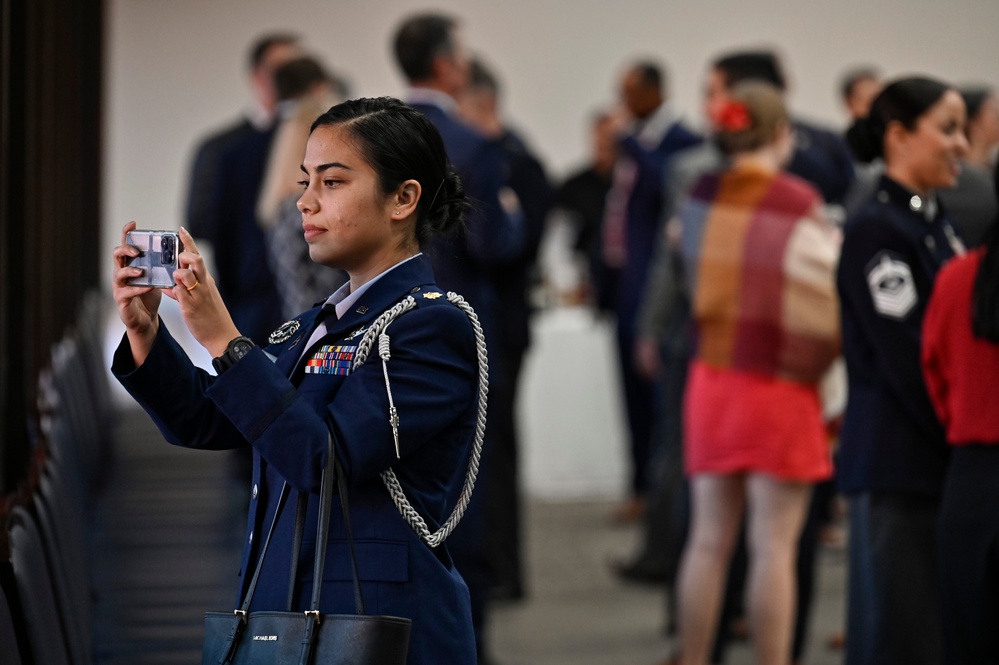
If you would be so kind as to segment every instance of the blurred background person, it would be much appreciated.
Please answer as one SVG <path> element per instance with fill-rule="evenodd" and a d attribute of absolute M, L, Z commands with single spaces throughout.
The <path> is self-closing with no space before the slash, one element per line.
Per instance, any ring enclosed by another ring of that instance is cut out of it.
<path fill-rule="evenodd" d="M 685 464 L 692 491 L 691 531 L 683 555 L 679 577 L 680 663 L 707 665 L 721 607 L 726 570 L 746 513 L 749 554 L 748 610 L 757 663 L 789 663 L 794 620 L 796 551 L 813 483 L 831 475 L 831 464 L 817 385 L 839 350 L 838 313 L 833 277 L 839 246 L 839 232 L 823 215 L 823 200 L 812 186 L 782 170 L 793 154 L 792 125 L 778 88 L 753 81 L 736 86 L 715 117 L 716 141 L 732 161 L 725 171 L 699 179 L 678 215 L 679 233 L 696 331 L 696 352 L 687 386 L 684 427 Z"/>
<path fill-rule="evenodd" d="M 545 275 L 546 288 L 555 292 L 555 301 L 570 304 L 589 303 L 602 312 L 610 305 L 598 295 L 607 293 L 607 289 L 596 285 L 603 281 L 600 254 L 600 243 L 607 194 L 611 186 L 613 169 L 617 156 L 616 137 L 610 111 L 596 111 L 590 117 L 588 123 L 588 163 L 573 171 L 561 182 L 555 193 L 554 208 L 545 237 L 545 244 L 561 244 L 569 249 L 569 259 L 554 249 L 553 262 L 562 261 L 566 276 L 558 271 L 559 265 L 550 266 L 555 274 Z"/>
<path fill-rule="evenodd" d="M 886 168 L 874 197 L 848 220 L 836 279 L 842 307 L 843 350 L 848 372 L 848 401 L 841 437 L 837 471 L 839 486 L 849 500 L 849 568 L 846 639 L 846 665 L 940 663 L 941 639 L 935 532 L 948 453 L 943 429 L 935 414 L 920 370 L 921 327 L 929 297 L 940 266 L 965 249 L 934 193 L 955 184 L 966 149 L 964 102 L 957 90 L 940 81 L 913 76 L 889 82 L 872 104 L 869 116 L 858 121 L 849 133 L 854 153 L 865 162 L 882 156 Z"/>
<path fill-rule="evenodd" d="M 185 223 L 194 237 L 210 242 L 219 290 L 239 329 L 260 345 L 280 323 L 280 302 L 274 278 L 269 267 L 263 232 L 256 222 L 256 207 L 267 159 L 275 129 L 278 95 L 274 86 L 274 72 L 279 66 L 303 54 L 295 35 L 277 33 L 262 36 L 252 46 L 249 59 L 251 85 L 255 101 L 239 122 L 204 139 L 196 149 L 191 174 Z"/>
<path fill-rule="evenodd" d="M 848 117 L 847 131 L 858 120 L 867 116 L 872 102 L 884 85 L 879 72 L 874 66 L 864 66 L 849 70 L 842 78 L 839 91 L 841 100 Z M 867 163 L 854 159 L 855 181 L 845 200 L 844 205 L 847 217 L 868 201 L 875 192 L 883 171 L 883 162 L 879 158 Z"/>
<path fill-rule="evenodd" d="M 635 349 L 637 366 L 649 377 L 658 377 L 660 398 L 657 403 L 656 480 L 639 550 L 629 558 L 612 562 L 616 572 L 625 580 L 667 584 L 668 632 L 673 630 L 675 615 L 675 575 L 686 536 L 688 518 L 687 487 L 682 475 L 682 403 L 690 351 L 689 328 L 689 305 L 682 289 L 682 265 L 677 249 L 667 242 L 658 242 L 640 312 L 638 338 Z M 710 134 L 716 134 L 714 123 L 730 99 L 730 91 L 741 83 L 755 81 L 768 83 L 786 94 L 786 80 L 777 56 L 771 51 L 744 51 L 725 52 L 710 63 L 703 90 L 702 113 Z M 813 138 L 794 145 L 794 156 L 786 167 L 788 172 L 810 182 L 814 187 L 840 197 L 852 186 L 853 170 L 845 143 L 830 131 L 792 118 L 796 139 L 802 135 Z M 834 489 L 830 481 L 817 484 L 798 549 L 796 620 L 792 653 L 794 661 L 801 659 L 807 639 L 820 531 L 830 520 Z M 727 157 L 711 139 L 676 156 L 664 176 L 667 206 L 662 222 L 666 225 L 697 179 L 726 167 Z M 724 608 L 712 660 L 721 663 L 730 632 L 745 635 L 742 604 L 747 562 L 744 539 L 740 538 L 733 558 Z M 826 211 L 836 218 L 842 216 L 838 205 Z"/>
<path fill-rule="evenodd" d="M 965 132 L 969 145 L 969 149 L 954 187 L 940 190 L 939 196 L 955 226 L 960 230 L 966 245 L 970 248 L 983 244 L 990 230 L 994 226 L 999 206 L 992 182 L 992 171 L 996 163 L 996 151 L 999 146 L 999 100 L 994 89 L 979 86 L 961 88 L 960 92 L 967 108 L 967 121 Z"/>
<path fill-rule="evenodd" d="M 617 353 L 622 384 L 630 453 L 630 496 L 614 515 L 619 521 L 629 522 L 639 518 L 644 510 L 648 485 L 648 464 L 650 455 L 653 419 L 653 384 L 636 370 L 633 358 L 638 310 L 663 212 L 663 174 L 671 158 L 677 153 L 700 143 L 701 139 L 681 122 L 677 113 L 667 102 L 667 88 L 663 69 L 657 63 L 642 61 L 628 66 L 621 79 L 619 91 L 621 107 L 613 117 L 618 140 L 618 158 L 614 167 L 612 185 L 607 197 L 601 236 L 601 253 L 609 303 L 616 316 Z"/>
<path fill-rule="evenodd" d="M 476 202 L 461 232 L 427 246 L 440 287 L 462 294 L 479 315 L 490 352 L 490 391 L 504 393 L 506 380 L 496 347 L 502 336 L 497 292 L 492 267 L 518 258 L 526 242 L 525 221 L 514 193 L 506 187 L 506 164 L 501 144 L 467 124 L 458 116 L 458 100 L 469 85 L 470 56 L 455 18 L 430 12 L 405 18 L 395 32 L 393 44 L 396 61 L 409 84 L 403 100 L 429 118 L 442 134 L 449 158 L 461 175 L 469 199 Z M 451 553 L 469 588 L 479 662 L 488 660 L 486 621 L 492 580 L 484 497 L 489 494 L 491 454 L 495 429 L 488 426 L 476 491 L 459 528 L 450 536 Z M 494 401 L 489 408 L 489 421 L 497 422 Z M 501 190 L 506 204 L 501 205 Z"/>
<path fill-rule="evenodd" d="M 490 425 L 492 429 L 485 507 L 487 530 L 487 547 L 491 563 L 491 598 L 498 600 L 519 600 L 525 595 L 519 474 L 519 457 L 518 424 L 516 416 L 517 392 L 524 356 L 530 344 L 530 319 L 533 309 L 528 297 L 537 280 L 536 264 L 538 248 L 553 195 L 544 167 L 522 137 L 503 120 L 500 105 L 500 87 L 496 76 L 478 58 L 471 60 L 469 84 L 459 98 L 460 115 L 488 138 L 499 143 L 504 161 L 506 186 L 515 194 L 525 225 L 525 240 L 519 254 L 490 266 L 496 296 L 499 339 L 491 343 L 492 363 L 500 363 L 503 382 L 489 395 L 493 401 Z"/>
<path fill-rule="evenodd" d="M 867 116 L 872 102 L 882 88 L 881 77 L 877 68 L 866 66 L 849 70 L 842 78 L 840 85 L 840 95 L 843 106 L 846 111 L 851 124 L 856 121 Z"/>
<path fill-rule="evenodd" d="M 999 559 L 996 546 L 999 541 L 999 521 L 995 508 L 999 503 L 999 409 L 994 408 L 999 379 L 999 234 L 993 228 L 986 245 L 948 263 L 940 272 L 928 305 L 923 328 L 922 367 L 928 391 L 953 451 L 944 482 L 937 536 L 942 595 L 944 664 L 949 665 L 984 665 L 995 662 L 999 649 L 999 582 Z M 999 192 L 999 170 L 994 171 L 994 185 Z"/>
<path fill-rule="evenodd" d="M 332 106 L 346 98 L 344 84 L 332 75 L 313 57 L 302 57 L 285 63 L 273 73 L 279 101 L 279 120 L 267 162 L 257 209 L 258 222 L 265 232 L 269 263 L 278 289 L 282 305 L 282 317 L 287 321 L 329 296 L 347 281 L 346 272 L 311 261 L 302 229 L 302 216 L 296 205 L 302 190 L 301 165 L 313 121 Z"/>
<path fill-rule="evenodd" d="M 269 263 L 264 232 L 257 223 L 256 206 L 275 129 L 278 99 L 273 73 L 282 65 L 303 55 L 296 36 L 289 33 L 273 33 L 261 36 L 252 45 L 248 58 L 253 101 L 238 122 L 208 136 L 198 144 L 192 164 L 185 215 L 186 227 L 208 256 L 219 291 L 239 330 L 259 344 L 265 343 L 270 333 L 283 321 L 277 285 Z M 252 474 L 252 458 L 245 449 L 231 452 L 234 501 L 245 503 L 245 482 Z"/>

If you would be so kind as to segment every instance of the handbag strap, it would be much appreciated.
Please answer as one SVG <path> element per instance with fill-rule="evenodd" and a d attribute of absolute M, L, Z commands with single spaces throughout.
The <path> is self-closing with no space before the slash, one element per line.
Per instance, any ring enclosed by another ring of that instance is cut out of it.
<path fill-rule="evenodd" d="M 330 518 L 332 511 L 332 487 L 335 475 L 339 489 L 345 528 L 347 535 L 352 571 L 356 613 L 360 615 L 365 614 L 364 606 L 360 586 L 358 570 L 349 512 L 347 485 L 341 465 L 337 463 L 332 427 L 328 427 L 328 460 L 323 472 L 320 499 L 320 512 L 318 518 L 316 552 L 314 563 L 312 597 L 310 609 L 314 614 L 319 611 L 321 585 L 326 556 Z M 300 516 L 304 522 L 304 510 Z"/>
<path fill-rule="evenodd" d="M 322 475 L 320 495 L 320 510 L 317 527 L 317 537 L 310 611 L 314 614 L 318 613 L 332 508 L 332 486 L 336 475 L 348 541 L 354 587 L 356 614 L 365 615 L 349 512 L 347 485 L 341 465 L 337 464 L 332 428 L 328 427 L 328 459 Z M 274 532 L 281 511 L 289 493 L 289 484 L 284 482 L 278 502 L 243 603 L 236 613 L 246 617 L 262 568 L 262 564 Z M 288 609 L 291 610 L 297 570 L 298 557 L 301 547 L 305 519 L 307 494 L 303 492 L 299 497 L 296 510 L 296 526 L 292 549 L 291 578 L 289 582 Z"/>
<path fill-rule="evenodd" d="M 291 611 L 293 607 L 294 594 L 296 586 L 297 574 L 304 530 L 305 515 L 307 504 L 307 493 L 303 492 L 299 492 L 296 504 L 296 514 L 295 529 L 292 546 L 292 552 L 290 564 L 289 584 L 289 588 L 286 607 L 286 611 Z"/>
<path fill-rule="evenodd" d="M 244 619 L 248 611 L 260 574 L 264 558 L 277 524 L 278 518 L 289 492 L 289 487 L 287 481 L 283 485 L 268 532 L 261 549 L 253 576 L 247 590 L 244 601 L 237 613 L 241 613 Z"/>

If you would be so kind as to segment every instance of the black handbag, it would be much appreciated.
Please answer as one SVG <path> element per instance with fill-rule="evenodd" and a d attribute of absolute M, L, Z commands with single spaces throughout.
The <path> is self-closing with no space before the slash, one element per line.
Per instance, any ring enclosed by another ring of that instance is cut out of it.
<path fill-rule="evenodd" d="M 311 609 L 304 612 L 280 611 L 248 611 L 264 558 L 280 512 L 289 492 L 287 482 L 283 486 L 271 525 L 259 557 L 257 566 L 241 607 L 233 612 L 207 612 L 205 618 L 205 634 L 202 665 L 281 665 L 297 663 L 301 665 L 405 665 L 407 659 L 411 620 L 407 618 L 365 615 L 350 523 L 346 483 L 340 466 L 336 464 L 333 440 L 330 434 L 327 467 L 323 470 L 314 568 Z M 319 614 L 319 606 L 330 519 L 334 473 L 337 478 L 347 534 L 353 574 L 356 614 Z M 296 534 L 293 549 L 291 585 L 294 581 L 304 521 L 304 501 L 300 500 L 296 520 Z"/>

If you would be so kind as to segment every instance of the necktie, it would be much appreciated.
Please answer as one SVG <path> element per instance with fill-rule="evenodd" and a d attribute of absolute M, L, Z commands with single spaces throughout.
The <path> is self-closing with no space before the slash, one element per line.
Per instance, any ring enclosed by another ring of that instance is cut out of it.
<path fill-rule="evenodd" d="M 316 318 L 316 325 L 317 329 L 321 325 L 326 324 L 328 328 L 329 322 L 335 322 L 338 318 L 335 306 L 331 304 L 326 303 Z"/>
<path fill-rule="evenodd" d="M 327 332 L 329 323 L 333 323 L 338 319 L 334 305 L 326 304 L 316 317 L 312 334 L 303 348 L 296 368 L 301 366 L 303 359 L 316 342 L 324 336 Z"/>
<path fill-rule="evenodd" d="M 326 334 L 329 328 L 330 324 L 335 323 L 338 319 L 335 306 L 331 304 L 325 304 L 317 316 L 312 334 L 306 346 L 306 349 L 311 348 L 313 344 Z"/>

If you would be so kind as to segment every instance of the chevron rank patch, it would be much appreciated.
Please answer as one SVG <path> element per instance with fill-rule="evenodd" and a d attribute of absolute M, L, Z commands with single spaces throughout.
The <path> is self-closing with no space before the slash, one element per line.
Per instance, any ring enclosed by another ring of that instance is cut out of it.
<path fill-rule="evenodd" d="M 868 264 L 867 279 L 875 310 L 884 317 L 902 321 L 912 310 L 918 302 L 918 296 L 910 268 L 906 263 L 886 252 L 881 252 Z"/>
<path fill-rule="evenodd" d="M 324 374 L 342 376 L 348 375 L 357 349 L 357 345 L 323 345 L 309 358 L 304 369 L 306 374 Z"/>

